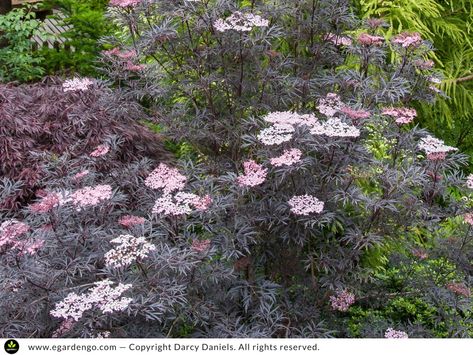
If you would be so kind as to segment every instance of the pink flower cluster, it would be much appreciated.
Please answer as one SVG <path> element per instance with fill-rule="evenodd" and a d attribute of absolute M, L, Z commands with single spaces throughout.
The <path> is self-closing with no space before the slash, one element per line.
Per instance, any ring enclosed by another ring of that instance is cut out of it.
<path fill-rule="evenodd" d="M 361 109 L 354 109 L 347 106 L 343 106 L 340 111 L 345 114 L 350 118 L 354 120 L 365 119 L 370 117 L 371 113 L 368 111 Z"/>
<path fill-rule="evenodd" d="M 392 108 L 385 108 L 382 110 L 382 114 L 385 115 L 395 118 L 396 123 L 401 124 L 407 124 L 412 122 L 417 115 L 417 113 L 415 109 L 403 108 L 396 108 L 390 107 Z"/>
<path fill-rule="evenodd" d="M 137 225 L 141 225 L 145 223 L 146 219 L 142 217 L 131 215 L 124 215 L 126 216 L 122 216 L 118 221 L 119 224 L 127 228 L 129 228 L 133 227 Z"/>
<path fill-rule="evenodd" d="M 420 34 L 418 33 L 414 33 L 404 32 L 392 38 L 391 42 L 395 44 L 397 44 L 405 48 L 412 47 L 417 47 L 422 44 L 422 39 Z"/>
<path fill-rule="evenodd" d="M 94 187 L 87 187 L 80 189 L 70 195 L 72 203 L 76 206 L 77 210 L 81 210 L 83 208 L 97 205 L 101 202 L 110 199 L 112 196 L 112 187 L 109 185 L 98 185 Z"/>
<path fill-rule="evenodd" d="M 138 57 L 136 50 L 122 51 L 118 48 L 114 48 L 110 50 L 108 50 L 103 52 L 104 55 L 111 57 L 115 56 L 123 60 L 122 63 L 124 69 L 130 71 L 137 72 L 142 70 L 146 68 L 147 67 L 143 64 L 136 64 L 132 61 Z"/>
<path fill-rule="evenodd" d="M 192 250 L 199 253 L 202 253 L 206 251 L 210 248 L 211 241 L 209 240 L 193 240 L 192 245 Z"/>
<path fill-rule="evenodd" d="M 470 297 L 471 295 L 471 291 L 469 287 L 462 283 L 452 283 L 454 282 L 447 284 L 447 288 L 451 291 L 459 295 L 466 297 Z"/>
<path fill-rule="evenodd" d="M 243 163 L 244 169 L 244 175 L 239 176 L 237 179 L 237 183 L 241 186 L 245 186 L 252 187 L 260 185 L 265 181 L 267 174 L 268 170 L 261 165 L 257 163 L 253 160 L 250 160 Z"/>
<path fill-rule="evenodd" d="M 361 45 L 368 46 L 379 46 L 383 44 L 384 42 L 384 38 L 380 36 L 372 35 L 371 35 L 367 33 L 363 33 L 358 37 L 358 41 Z"/>
<path fill-rule="evenodd" d="M 145 181 L 145 185 L 153 189 L 161 189 L 165 193 L 169 193 L 174 191 L 183 189 L 187 180 L 187 178 L 179 173 L 179 172 L 176 168 L 172 168 L 163 163 L 159 163 L 161 164 L 147 177 Z"/>
<path fill-rule="evenodd" d="M 473 174 L 470 174 L 467 178 L 466 182 L 466 186 L 471 189 L 473 189 Z"/>
<path fill-rule="evenodd" d="M 113 313 L 117 311 L 121 311 L 126 309 L 133 299 L 120 296 L 133 285 L 129 284 L 124 284 L 120 283 L 114 288 L 111 286 L 114 284 L 111 280 L 107 279 L 106 280 L 95 282 L 93 287 L 87 293 L 79 295 L 75 293 L 69 293 L 64 300 L 56 304 L 55 309 L 50 312 L 51 315 L 58 318 L 77 321 L 83 316 L 83 313 L 95 307 L 99 308 L 104 313 Z"/>
<path fill-rule="evenodd" d="M 96 147 L 94 151 L 90 153 L 90 156 L 93 157 L 98 157 L 106 155 L 110 150 L 110 148 L 108 145 L 104 144 Z"/>
<path fill-rule="evenodd" d="M 15 245 L 18 243 L 17 239 L 28 232 L 30 228 L 27 224 L 13 219 L 5 221 L 0 225 L 0 248 L 4 246 L 11 245 Z"/>
<path fill-rule="evenodd" d="M 261 130 L 257 137 L 264 145 L 279 145 L 285 142 L 289 141 L 293 138 L 293 134 L 295 130 L 293 126 L 288 124 L 276 124 L 272 126 Z"/>
<path fill-rule="evenodd" d="M 353 42 L 352 39 L 346 36 L 337 35 L 332 33 L 329 33 L 324 36 L 324 40 L 332 43 L 337 46 L 348 46 L 352 45 Z"/>
<path fill-rule="evenodd" d="M 416 249 L 412 251 L 412 253 L 413 255 L 421 260 L 424 260 L 428 258 L 428 256 L 427 252 L 424 251 L 419 249 Z"/>
<path fill-rule="evenodd" d="M 155 204 L 152 210 L 152 214 L 161 214 L 167 216 L 176 216 L 188 214 L 192 212 L 192 207 L 199 211 L 204 211 L 208 209 L 212 203 L 212 199 L 207 195 L 204 197 L 200 197 L 195 194 L 183 192 L 179 192 L 174 195 L 166 194 L 156 200 Z"/>
<path fill-rule="evenodd" d="M 294 148 L 289 150 L 285 150 L 283 154 L 279 157 L 270 159 L 270 163 L 274 166 L 279 167 L 284 166 L 282 165 L 290 166 L 300 161 L 301 159 L 302 154 L 301 150 L 297 149 L 298 148 Z"/>
<path fill-rule="evenodd" d="M 84 170 L 80 172 L 79 172 L 73 176 L 73 180 L 78 181 L 82 179 L 82 178 L 86 176 L 91 172 L 88 170 Z"/>
<path fill-rule="evenodd" d="M 320 201 L 316 197 L 312 196 L 305 194 L 307 195 L 296 196 L 292 197 L 288 202 L 292 212 L 297 215 L 309 215 L 313 213 L 320 214 L 323 210 L 324 206 L 324 202 Z"/>
<path fill-rule="evenodd" d="M 466 213 L 468 214 L 464 214 L 463 217 L 465 222 L 473 226 L 473 213 Z"/>
<path fill-rule="evenodd" d="M 384 336 L 385 338 L 400 339 L 404 338 L 408 338 L 408 334 L 406 332 L 398 330 L 396 330 L 392 328 L 388 328 L 385 333 Z"/>
<path fill-rule="evenodd" d="M 443 141 L 429 135 L 426 137 L 421 139 L 421 141 L 418 145 L 418 148 L 422 150 L 426 153 L 428 159 L 433 161 L 438 160 L 444 160 L 449 152 L 457 151 L 459 149 L 449 146 L 445 145 Z"/>
<path fill-rule="evenodd" d="M 141 0 L 110 0 L 109 5 L 117 7 L 125 8 L 128 7 L 134 7 L 141 3 Z"/>
<path fill-rule="evenodd" d="M 327 93 L 326 97 L 318 99 L 318 104 L 317 109 L 323 114 L 328 117 L 333 117 L 337 112 L 341 110 L 344 105 L 343 104 L 341 100 L 339 95 L 335 93 Z"/>
<path fill-rule="evenodd" d="M 105 255 L 105 262 L 107 267 L 114 268 L 125 267 L 131 265 L 134 261 L 147 258 L 151 252 L 156 250 L 155 246 L 146 241 L 144 237 L 137 238 L 131 235 L 121 235 L 109 242 L 113 244 L 118 244 L 115 248 L 109 251 Z"/>
<path fill-rule="evenodd" d="M 266 27 L 269 25 L 269 21 L 265 19 L 258 15 L 250 13 L 244 13 L 237 11 L 230 16 L 225 19 L 219 19 L 214 22 L 214 28 L 220 32 L 224 32 L 229 30 L 233 30 L 239 32 L 247 32 L 251 31 L 254 27 Z"/>
<path fill-rule="evenodd" d="M 29 206 L 29 209 L 34 213 L 46 213 L 52 210 L 52 209 L 60 204 L 60 200 L 58 195 L 54 193 L 48 193 L 48 192 L 42 197 L 41 201 L 35 203 Z"/>
<path fill-rule="evenodd" d="M 71 92 L 82 91 L 86 91 L 88 90 L 90 86 L 94 84 L 94 80 L 87 78 L 75 78 L 73 79 L 65 80 L 62 86 L 64 92 L 73 91 Z"/>
<path fill-rule="evenodd" d="M 346 312 L 353 303 L 355 303 L 355 298 L 354 294 L 351 293 L 346 290 L 341 290 L 343 291 L 338 291 L 335 296 L 330 296 L 330 298 L 331 306 L 333 310 L 337 310 L 342 312 Z"/>

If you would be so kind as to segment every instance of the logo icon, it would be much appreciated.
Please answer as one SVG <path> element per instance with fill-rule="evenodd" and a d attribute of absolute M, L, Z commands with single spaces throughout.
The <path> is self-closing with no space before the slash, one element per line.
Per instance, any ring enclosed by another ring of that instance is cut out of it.
<path fill-rule="evenodd" d="M 19 344 L 16 340 L 12 339 L 10 339 L 6 341 L 4 347 L 5 351 L 9 354 L 14 354 L 18 352 L 19 348 Z"/>

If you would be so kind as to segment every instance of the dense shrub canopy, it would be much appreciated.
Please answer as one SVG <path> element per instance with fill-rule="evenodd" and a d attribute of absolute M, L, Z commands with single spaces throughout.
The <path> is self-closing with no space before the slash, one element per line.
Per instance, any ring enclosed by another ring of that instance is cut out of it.
<path fill-rule="evenodd" d="M 7 336 L 224 337 L 467 337 L 472 335 L 470 287 L 472 274 L 471 215 L 473 179 L 460 173 L 467 157 L 417 127 L 413 102 L 433 102 L 437 91 L 430 78 L 437 76 L 427 59 L 432 47 L 416 33 L 399 33 L 389 40 L 380 35 L 380 20 L 357 23 L 345 0 L 297 1 L 180 1 L 112 1 L 108 15 L 126 31 L 110 41 L 113 48 L 103 53 L 108 84 L 78 78 L 45 88 L 72 105 L 74 114 L 62 115 L 61 130 L 88 122 L 86 133 L 77 127 L 63 139 L 60 132 L 48 137 L 48 148 L 63 142 L 65 148 L 38 159 L 44 172 L 36 199 L 3 214 L 0 234 L 2 301 L 10 305 L 0 328 Z M 164 160 L 155 138 L 135 121 L 143 119 L 166 136 L 179 155 L 171 162 Z M 5 184 L 13 194 L 18 180 L 14 174 Z M 147 116 L 137 109 L 137 101 L 146 108 Z"/>

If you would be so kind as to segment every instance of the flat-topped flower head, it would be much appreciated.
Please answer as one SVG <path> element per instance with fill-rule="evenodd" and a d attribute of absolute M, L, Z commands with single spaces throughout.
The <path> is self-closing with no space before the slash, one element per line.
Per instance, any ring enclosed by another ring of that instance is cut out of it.
<path fill-rule="evenodd" d="M 457 151 L 459 149 L 449 146 L 445 145 L 443 141 L 429 135 L 423 138 L 422 138 L 420 143 L 418 144 L 418 148 L 422 150 L 426 153 L 428 160 L 444 160 L 449 152 Z"/>
<path fill-rule="evenodd" d="M 65 80 L 62 86 L 64 92 L 70 92 L 68 91 L 74 92 L 81 91 L 83 92 L 88 90 L 90 86 L 94 84 L 94 80 L 87 78 L 73 78 L 75 79 L 71 79 Z"/>
<path fill-rule="evenodd" d="M 87 187 L 80 189 L 75 192 L 70 196 L 72 203 L 76 206 L 77 210 L 87 207 L 95 206 L 104 201 L 109 200 L 112 196 L 112 187 L 109 185 L 98 185 L 94 187 Z"/>
<path fill-rule="evenodd" d="M 319 99 L 317 109 L 323 114 L 328 117 L 332 117 L 344 107 L 339 95 L 335 93 L 329 93 L 324 97 Z"/>
<path fill-rule="evenodd" d="M 465 222 L 472 226 L 473 226 L 473 213 L 467 213 L 463 215 L 463 218 Z"/>
<path fill-rule="evenodd" d="M 51 211 L 54 207 L 59 206 L 60 202 L 59 197 L 56 193 L 47 193 L 46 195 L 42 197 L 41 201 L 35 203 L 29 206 L 29 209 L 34 213 L 46 213 Z"/>
<path fill-rule="evenodd" d="M 158 167 L 147 177 L 145 181 L 145 185 L 153 189 L 158 189 L 163 190 L 164 193 L 169 193 L 178 190 L 182 190 L 185 186 L 187 178 L 179 173 L 178 169 L 170 167 L 163 163 L 160 163 Z"/>
<path fill-rule="evenodd" d="M 295 196 L 291 198 L 288 202 L 292 212 L 297 215 L 303 215 L 318 214 L 322 212 L 324 207 L 324 202 L 320 201 L 315 197 L 307 194 L 305 195 Z"/>
<path fill-rule="evenodd" d="M 348 137 L 355 138 L 360 136 L 360 130 L 354 126 L 346 124 L 338 118 L 329 118 L 326 122 L 322 122 L 318 124 L 313 126 L 310 131 L 312 135 L 325 135 L 329 137 Z"/>
<path fill-rule="evenodd" d="M 90 153 L 90 156 L 93 157 L 100 157 L 105 155 L 110 151 L 110 147 L 108 145 L 104 144 L 97 146 L 94 151 Z"/>
<path fill-rule="evenodd" d="M 118 244 L 115 248 L 109 251 L 105 255 L 105 262 L 107 267 L 114 268 L 125 267 L 131 265 L 135 261 L 147 258 L 151 252 L 156 250 L 156 247 L 150 243 L 143 237 L 139 237 L 137 238 L 131 235 L 121 235 L 109 242 L 113 244 Z"/>
<path fill-rule="evenodd" d="M 340 111 L 346 115 L 353 120 L 365 119 L 370 117 L 371 113 L 368 111 L 361 109 L 354 109 L 347 106 L 343 106 Z"/>
<path fill-rule="evenodd" d="M 181 192 L 177 192 L 175 195 L 167 194 L 157 199 L 153 208 L 152 211 L 153 214 L 158 214 L 166 216 L 177 216 L 184 215 L 192 213 L 194 209 L 198 211 L 204 211 L 210 207 L 212 201 L 209 195 L 202 197 L 192 193 Z"/>
<path fill-rule="evenodd" d="M 471 295 L 471 291 L 469 287 L 463 283 L 458 283 L 452 282 L 448 284 L 447 285 L 447 289 L 448 289 L 458 295 L 465 297 L 470 297 Z"/>
<path fill-rule="evenodd" d="M 193 240 L 191 249 L 196 252 L 201 253 L 202 253 L 206 251 L 210 248 L 211 242 L 210 240 Z"/>
<path fill-rule="evenodd" d="M 244 175 L 238 176 L 237 181 L 238 185 L 252 187 L 260 185 L 265 181 L 268 169 L 264 168 L 262 165 L 258 164 L 253 160 L 250 160 L 243 163 L 244 169 Z"/>
<path fill-rule="evenodd" d="M 390 107 L 392 108 L 385 108 L 382 110 L 382 114 L 385 115 L 392 117 L 395 119 L 396 123 L 401 124 L 407 124 L 412 122 L 417 115 L 417 113 L 415 109 L 405 108 L 396 108 Z"/>
<path fill-rule="evenodd" d="M 297 149 L 298 148 L 294 148 L 289 150 L 285 150 L 283 154 L 279 157 L 270 159 L 270 162 L 273 166 L 280 167 L 284 165 L 289 166 L 290 166 L 300 161 L 301 159 L 302 154 L 301 150 Z"/>
<path fill-rule="evenodd" d="M 126 215 L 119 218 L 118 223 L 124 227 L 129 228 L 139 225 L 141 225 L 145 223 L 146 221 L 146 219 L 142 217 L 131 215 Z"/>
<path fill-rule="evenodd" d="M 293 126 L 288 124 L 276 124 L 272 126 L 261 130 L 257 137 L 264 145 L 279 145 L 285 142 L 289 141 L 293 138 L 293 134 L 295 130 Z"/>
<path fill-rule="evenodd" d="M 279 111 L 275 112 L 270 112 L 262 118 L 267 122 L 272 123 L 276 125 L 281 125 L 283 126 L 290 125 L 294 126 L 299 125 L 307 125 L 309 126 L 317 122 L 318 120 L 314 114 L 299 114 L 295 112 L 287 111 Z"/>
<path fill-rule="evenodd" d="M 384 336 L 386 338 L 397 339 L 408 338 L 408 334 L 406 332 L 398 330 L 396 330 L 392 328 L 388 328 L 385 333 Z"/>
<path fill-rule="evenodd" d="M 412 47 L 417 47 L 421 45 L 422 43 L 422 39 L 420 34 L 416 32 L 414 33 L 404 32 L 400 34 L 393 37 L 391 41 L 392 43 L 397 44 L 405 48 Z"/>
<path fill-rule="evenodd" d="M 341 312 L 346 312 L 353 303 L 355 303 L 355 298 L 354 294 L 351 293 L 346 290 L 341 290 L 336 293 L 336 295 L 330 297 L 331 306 L 333 310 L 337 310 Z"/>
<path fill-rule="evenodd" d="M 263 18 L 259 15 L 250 13 L 244 13 L 237 11 L 230 16 L 225 19 L 220 18 L 214 22 L 214 27 L 218 32 L 223 32 L 231 30 L 239 32 L 248 32 L 257 27 L 266 27 L 269 25 L 269 21 Z"/>
<path fill-rule="evenodd" d="M 379 36 L 375 35 L 371 35 L 367 33 L 363 33 L 358 37 L 358 41 L 361 45 L 368 46 L 379 46 L 383 44 L 384 42 L 384 37 Z"/>
<path fill-rule="evenodd" d="M 129 7 L 134 7 L 140 4 L 142 0 L 110 0 L 109 5 L 111 6 L 124 8 Z"/>
<path fill-rule="evenodd" d="M 329 33 L 324 36 L 324 40 L 332 43 L 337 46 L 349 46 L 353 44 L 353 40 L 350 38 L 346 36 L 338 35 L 331 33 Z"/>
<path fill-rule="evenodd" d="M 0 248 L 6 245 L 11 245 L 16 243 L 18 238 L 22 236 L 27 233 L 30 229 L 28 225 L 22 222 L 18 221 L 14 219 L 10 219 L 3 222 L 0 226 Z"/>

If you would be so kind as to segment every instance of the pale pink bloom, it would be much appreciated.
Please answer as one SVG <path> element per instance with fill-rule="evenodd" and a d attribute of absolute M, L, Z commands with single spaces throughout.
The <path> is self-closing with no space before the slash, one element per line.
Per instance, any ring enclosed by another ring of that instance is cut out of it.
<path fill-rule="evenodd" d="M 102 52 L 104 55 L 111 56 L 118 56 L 120 53 L 120 49 L 117 47 L 114 48 L 109 50 L 106 50 Z"/>
<path fill-rule="evenodd" d="M 417 115 L 417 113 L 415 109 L 403 108 L 396 108 L 390 107 L 392 108 L 385 108 L 382 110 L 382 114 L 385 115 L 395 118 L 396 123 L 401 124 L 407 124 L 412 122 Z"/>
<path fill-rule="evenodd" d="M 163 163 L 159 163 L 161 164 L 147 177 L 145 181 L 145 185 L 153 189 L 162 189 L 165 193 L 169 193 L 173 191 L 180 190 L 184 188 L 187 178 L 179 173 L 179 172 L 176 168 L 172 168 Z"/>
<path fill-rule="evenodd" d="M 353 42 L 352 39 L 346 36 L 337 35 L 332 33 L 329 33 L 324 36 L 324 40 L 331 42 L 335 45 L 338 46 L 348 46 L 352 45 Z"/>
<path fill-rule="evenodd" d="M 413 63 L 415 66 L 422 70 L 432 69 L 433 68 L 435 64 L 434 61 L 430 60 L 426 60 L 418 59 L 413 62 Z"/>
<path fill-rule="evenodd" d="M 132 284 L 119 284 L 114 288 L 112 288 L 113 282 L 107 279 L 105 280 L 93 283 L 95 286 L 86 293 L 79 295 L 75 293 L 70 293 L 60 302 L 56 304 L 54 309 L 50 312 L 52 316 L 66 320 L 71 320 L 78 321 L 86 311 L 96 307 L 100 309 L 104 313 L 112 313 L 116 311 L 121 311 L 126 309 L 133 299 L 129 298 L 121 297 L 122 293 L 131 288 Z"/>
<path fill-rule="evenodd" d="M 394 330 L 393 328 L 388 328 L 385 333 L 384 336 L 386 338 L 408 338 L 408 334 L 406 332 L 398 330 Z"/>
<path fill-rule="evenodd" d="M 282 112 L 279 111 L 275 112 L 270 112 L 262 118 L 267 122 L 272 123 L 276 125 L 288 126 L 289 125 L 295 126 L 296 125 L 306 125 L 310 126 L 318 121 L 314 114 L 299 114 L 295 112 L 287 111 Z"/>
<path fill-rule="evenodd" d="M 328 117 L 332 117 L 339 111 L 344 107 L 339 95 L 335 93 L 329 93 L 324 97 L 319 99 L 317 109 L 323 114 Z"/>
<path fill-rule="evenodd" d="M 468 214 L 464 214 L 463 217 L 465 222 L 473 226 L 473 213 L 466 213 Z"/>
<path fill-rule="evenodd" d="M 459 295 L 466 297 L 470 297 L 471 295 L 471 291 L 469 287 L 462 283 L 452 283 L 454 282 L 447 284 L 447 288 L 451 291 Z"/>
<path fill-rule="evenodd" d="M 320 201 L 316 197 L 312 196 L 305 194 L 307 195 L 296 196 L 292 197 L 288 202 L 292 212 L 297 215 L 308 215 L 314 213 L 318 214 L 322 212 L 324 207 L 324 202 Z"/>
<path fill-rule="evenodd" d="M 330 298 L 331 306 L 333 310 L 337 310 L 342 312 L 346 312 L 353 303 L 355 303 L 355 298 L 354 294 L 351 293 L 346 290 L 341 290 L 343 291 L 338 291 L 335 296 L 330 296 Z"/>
<path fill-rule="evenodd" d="M 116 55 L 116 56 L 122 59 L 132 59 L 137 57 L 137 54 L 136 50 L 130 50 L 128 51 L 123 51 L 125 52 L 119 51 Z"/>
<path fill-rule="evenodd" d="M 459 149 L 449 146 L 445 145 L 443 141 L 429 135 L 423 138 L 422 138 L 420 143 L 418 144 L 418 148 L 422 150 L 426 153 L 428 160 L 443 160 L 446 158 L 446 154 L 450 152 L 456 151 Z"/>
<path fill-rule="evenodd" d="M 18 238 L 27 233 L 30 229 L 28 225 L 22 222 L 18 221 L 14 219 L 10 219 L 3 222 L 0 226 L 0 248 L 7 245 L 11 245 L 16 243 Z"/>
<path fill-rule="evenodd" d="M 59 197 L 57 194 L 53 193 L 47 193 L 42 199 L 42 200 L 33 204 L 29 206 L 29 209 L 34 213 L 46 213 L 52 210 L 54 207 L 59 206 Z"/>
<path fill-rule="evenodd" d="M 143 70 L 147 67 L 145 65 L 141 64 L 134 64 L 133 62 L 129 61 L 128 61 L 125 66 L 125 69 L 129 71 L 136 72 L 138 72 Z"/>
<path fill-rule="evenodd" d="M 260 141 L 265 145 L 279 145 L 292 139 L 293 135 L 295 131 L 294 127 L 292 125 L 284 124 L 276 124 L 268 128 L 263 129 L 257 136 Z"/>
<path fill-rule="evenodd" d="M 87 187 L 80 189 L 70 195 L 72 203 L 77 207 L 77 211 L 84 207 L 94 206 L 99 204 L 101 202 L 110 199 L 112 196 L 112 187 L 109 185 L 98 185 L 94 187 Z"/>
<path fill-rule="evenodd" d="M 109 251 L 105 255 L 105 262 L 107 267 L 114 268 L 125 267 L 131 265 L 135 261 L 147 258 L 151 252 L 156 250 L 156 247 L 150 243 L 143 237 L 137 238 L 131 235 L 121 235 L 109 242 L 113 244 L 118 244 L 115 248 Z"/>
<path fill-rule="evenodd" d="M 90 153 L 90 156 L 93 157 L 98 157 L 106 155 L 110 150 L 110 148 L 108 145 L 104 144 L 96 147 L 94 151 Z"/>
<path fill-rule="evenodd" d="M 88 90 L 90 86 L 94 84 L 94 80 L 87 78 L 75 78 L 73 79 L 65 80 L 62 86 L 64 92 L 73 91 L 71 92 L 82 91 L 86 91 Z"/>
<path fill-rule="evenodd" d="M 269 21 L 265 19 L 258 15 L 250 13 L 244 13 L 237 11 L 230 16 L 225 19 L 217 19 L 214 23 L 214 28 L 220 32 L 224 32 L 229 30 L 233 30 L 239 32 L 247 32 L 251 31 L 254 27 L 266 27 L 269 25 Z"/>
<path fill-rule="evenodd" d="M 91 172 L 88 170 L 84 170 L 80 172 L 79 172 L 73 176 L 73 180 L 78 181 L 82 179 L 82 178 L 86 176 Z"/>
<path fill-rule="evenodd" d="M 358 42 L 363 45 L 368 46 L 372 46 L 370 45 L 377 46 L 382 45 L 384 41 L 384 38 L 380 36 L 372 35 L 371 35 L 367 33 L 362 33 L 358 38 Z"/>
<path fill-rule="evenodd" d="M 412 254 L 421 260 L 424 260 L 428 258 L 428 254 L 424 251 L 419 249 L 416 249 L 412 251 Z"/>
<path fill-rule="evenodd" d="M 119 224 L 127 228 L 129 228 L 133 227 L 137 225 L 141 225 L 145 223 L 146 219 L 142 217 L 131 215 L 124 215 L 126 216 L 122 216 L 118 221 Z"/>
<path fill-rule="evenodd" d="M 203 197 L 198 197 L 193 203 L 194 207 L 199 211 L 206 211 L 212 205 L 213 201 L 210 195 L 207 195 Z"/>
<path fill-rule="evenodd" d="M 110 0 L 109 5 L 117 7 L 123 7 L 121 8 L 130 7 L 134 7 L 141 3 L 141 0 Z"/>
<path fill-rule="evenodd" d="M 245 186 L 252 187 L 260 185 L 265 181 L 268 170 L 261 165 L 257 163 L 253 160 L 250 160 L 243 163 L 244 169 L 244 175 L 239 176 L 237 179 L 237 183 L 241 186 Z"/>
<path fill-rule="evenodd" d="M 347 106 L 343 106 L 340 111 L 347 115 L 349 117 L 354 120 L 363 119 L 369 118 L 371 115 L 372 114 L 368 111 L 360 109 L 354 109 Z"/>
<path fill-rule="evenodd" d="M 468 175 L 466 182 L 466 186 L 471 189 L 473 189 L 473 174 L 469 174 L 471 175 Z"/>
<path fill-rule="evenodd" d="M 272 158 L 270 161 L 271 164 L 277 167 L 284 166 L 282 165 L 290 166 L 300 161 L 301 159 L 302 154 L 301 150 L 297 149 L 298 148 L 294 148 L 289 150 L 285 150 L 283 154 L 279 157 L 276 158 Z"/>
<path fill-rule="evenodd" d="M 201 253 L 207 251 L 210 247 L 211 241 L 209 240 L 193 240 L 191 249 L 199 253 Z"/>
<path fill-rule="evenodd" d="M 203 198 L 191 193 L 179 192 L 174 195 L 166 194 L 156 200 L 155 204 L 152 210 L 152 214 L 161 214 L 167 216 L 169 215 L 174 216 L 189 214 L 193 211 L 193 207 L 197 210 L 202 211 L 208 208 L 211 201 L 208 196 L 203 197 Z"/>
<path fill-rule="evenodd" d="M 404 32 L 392 38 L 391 42 L 395 44 L 401 45 L 401 46 L 405 48 L 410 47 L 417 47 L 422 44 L 422 39 L 420 34 L 418 33 L 412 33 Z"/>

